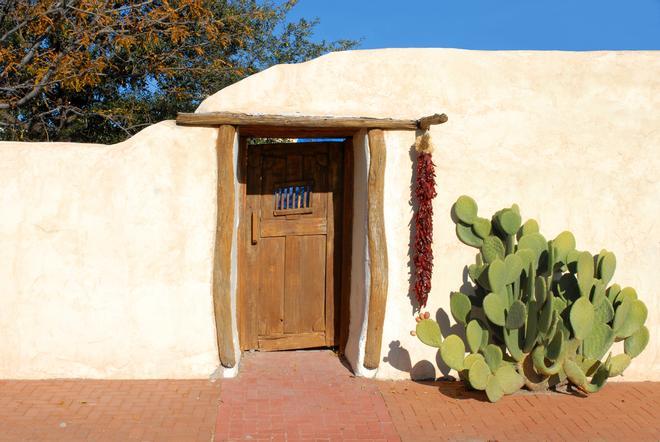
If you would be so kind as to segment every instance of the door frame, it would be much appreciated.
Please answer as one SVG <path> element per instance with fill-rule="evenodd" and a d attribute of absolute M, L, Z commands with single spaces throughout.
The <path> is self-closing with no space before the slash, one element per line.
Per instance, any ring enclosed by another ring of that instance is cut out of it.
<path fill-rule="evenodd" d="M 334 334 L 339 353 L 343 354 L 347 343 L 349 330 L 352 252 L 353 186 L 354 177 L 353 150 L 353 134 L 344 136 L 343 166 L 341 232 L 341 241 L 334 250 L 335 261 L 340 263 L 339 275 L 340 279 L 336 282 L 341 285 L 334 301 L 339 304 L 334 309 Z M 251 318 L 249 313 L 256 307 L 250 304 L 250 298 L 247 294 L 247 249 L 249 245 L 250 221 L 247 211 L 247 185 L 248 149 L 249 139 L 257 137 L 239 134 L 237 170 L 238 214 L 237 249 L 237 262 L 236 313 L 239 347 L 240 351 L 257 348 L 257 336 L 251 336 L 248 326 L 248 322 Z M 327 138 L 327 135 L 320 131 L 316 136 L 312 133 L 306 134 L 304 138 Z M 287 138 L 280 131 L 276 131 L 275 137 Z M 260 134 L 259 138 L 265 138 L 269 135 Z"/>

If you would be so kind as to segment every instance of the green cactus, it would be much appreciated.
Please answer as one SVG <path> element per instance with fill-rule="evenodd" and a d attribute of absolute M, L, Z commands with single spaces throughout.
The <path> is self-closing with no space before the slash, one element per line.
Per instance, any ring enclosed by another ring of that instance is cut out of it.
<path fill-rule="evenodd" d="M 464 326 L 467 324 L 468 318 L 471 308 L 471 302 L 468 296 L 460 292 L 455 292 L 450 295 L 450 306 L 451 312 L 453 316 L 456 321 Z"/>
<path fill-rule="evenodd" d="M 500 347 L 496 345 L 492 344 L 488 344 L 482 351 L 483 356 L 485 361 L 489 367 L 492 372 L 495 372 L 502 362 L 503 358 L 503 353 Z"/>
<path fill-rule="evenodd" d="M 470 383 L 472 387 L 478 390 L 485 390 L 487 386 L 489 379 L 492 375 L 491 371 L 489 367 L 483 359 L 479 359 L 474 361 L 469 369 L 469 373 L 468 378 Z"/>
<path fill-rule="evenodd" d="M 464 195 L 459 197 L 454 205 L 454 211 L 459 220 L 463 223 L 469 225 L 473 223 L 477 216 L 478 207 L 475 200 L 468 196 Z"/>
<path fill-rule="evenodd" d="M 570 322 L 573 329 L 574 336 L 578 339 L 583 340 L 590 334 L 593 325 L 595 314 L 595 309 L 587 297 L 581 297 L 573 303 L 570 312 Z"/>
<path fill-rule="evenodd" d="M 502 260 L 505 256 L 506 252 L 504 244 L 500 238 L 496 236 L 492 235 L 485 238 L 481 247 L 481 253 L 485 262 L 490 263 L 498 259 Z"/>
<path fill-rule="evenodd" d="M 465 356 L 465 346 L 462 340 L 456 335 L 449 335 L 442 343 L 440 347 L 440 354 L 444 362 L 451 368 L 457 371 L 463 370 L 463 364 Z"/>
<path fill-rule="evenodd" d="M 485 347 L 485 341 L 487 344 L 487 331 L 483 328 L 478 320 L 474 319 L 468 323 L 466 330 L 466 339 L 471 352 L 476 353 L 480 350 Z"/>
<path fill-rule="evenodd" d="M 473 230 L 471 226 L 458 223 L 456 226 L 456 234 L 460 241 L 469 246 L 476 247 L 481 247 L 484 243 L 483 239 L 478 236 Z"/>
<path fill-rule="evenodd" d="M 440 348 L 442 341 L 441 329 L 436 321 L 429 319 L 423 319 L 417 323 L 416 330 L 415 332 L 417 337 L 425 344 L 432 347 Z"/>
<path fill-rule="evenodd" d="M 473 230 L 481 239 L 485 239 L 486 237 L 490 236 L 492 230 L 492 226 L 490 221 L 484 218 L 477 217 L 472 225 Z"/>
<path fill-rule="evenodd" d="M 452 293 L 450 299 L 451 313 L 455 320 L 465 328 L 465 342 L 457 335 L 442 337 L 439 325 L 426 314 L 419 317 L 415 333 L 422 342 L 438 349 L 440 357 L 451 368 L 457 371 L 461 379 L 474 389 L 484 391 L 490 401 L 497 401 L 504 395 L 513 393 L 524 386 L 533 390 L 545 389 L 567 383 L 584 393 L 593 393 L 603 387 L 609 377 L 620 375 L 648 344 L 649 330 L 644 325 L 649 312 L 633 288 L 611 284 L 616 267 L 616 256 L 604 248 L 595 256 L 586 251 L 577 251 L 574 235 L 566 230 L 549 241 L 541 234 L 538 223 L 531 219 L 523 222 L 517 205 L 497 211 L 489 220 L 479 216 L 476 202 L 468 196 L 461 196 L 452 207 L 457 220 L 456 232 L 460 241 L 478 249 L 476 262 L 468 267 L 468 273 L 473 284 L 474 294 Z M 602 360 L 617 340 L 624 340 L 624 352 Z"/>
<path fill-rule="evenodd" d="M 624 349 L 625 353 L 632 358 L 636 357 L 644 350 L 648 343 L 650 337 L 648 328 L 646 326 L 642 326 L 642 327 L 629 337 L 625 339 L 624 344 Z"/>

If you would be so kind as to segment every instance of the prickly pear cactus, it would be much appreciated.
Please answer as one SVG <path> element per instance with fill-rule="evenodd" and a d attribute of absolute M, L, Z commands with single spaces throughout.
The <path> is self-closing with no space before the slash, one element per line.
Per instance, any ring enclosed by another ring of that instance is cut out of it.
<path fill-rule="evenodd" d="M 428 313 L 419 314 L 415 335 L 425 344 L 438 348 L 440 357 L 472 388 L 485 391 L 489 400 L 493 402 L 524 387 L 531 390 L 543 390 L 564 384 L 588 394 L 598 391 L 610 377 L 621 375 L 632 359 L 640 354 L 649 342 L 649 329 L 644 325 L 649 312 L 633 288 L 610 284 L 616 268 L 616 257 L 611 251 L 603 250 L 593 257 L 589 252 L 577 250 L 574 235 L 566 230 L 550 241 L 540 233 L 538 223 L 532 219 L 523 222 L 517 205 L 497 211 L 490 220 L 479 216 L 477 203 L 468 196 L 461 196 L 453 206 L 457 238 L 465 244 L 478 249 L 475 263 L 469 266 L 468 273 L 474 285 L 471 293 L 452 292 L 450 299 L 451 313 L 455 320 L 465 328 L 465 342 L 457 335 L 442 336 L 440 328 Z M 618 341 L 624 341 L 624 353 L 611 355 L 611 346 Z"/>

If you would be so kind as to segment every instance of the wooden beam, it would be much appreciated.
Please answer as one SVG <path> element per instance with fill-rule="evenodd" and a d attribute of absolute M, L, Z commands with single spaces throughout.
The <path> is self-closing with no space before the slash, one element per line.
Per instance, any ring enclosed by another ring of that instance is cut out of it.
<path fill-rule="evenodd" d="M 374 369 L 378 367 L 380 359 L 383 328 L 387 298 L 388 282 L 388 260 L 384 221 L 384 177 L 386 161 L 386 149 L 383 130 L 373 129 L 368 132 L 369 151 L 370 159 L 368 177 L 368 245 L 370 269 L 369 304 L 364 366 L 369 369 Z"/>
<path fill-rule="evenodd" d="M 297 130 L 314 129 L 328 129 L 345 133 L 348 137 L 355 131 L 361 129 L 372 129 L 405 130 L 427 129 L 433 124 L 440 124 L 446 122 L 447 118 L 445 114 L 437 114 L 417 120 L 411 119 L 403 119 L 360 117 L 314 116 L 283 115 L 273 114 L 253 114 L 229 112 L 210 112 L 206 113 L 179 113 L 177 117 L 177 124 L 183 125 L 204 126 L 232 125 L 241 126 L 241 133 L 246 135 L 250 132 L 259 132 L 259 127 L 289 128 Z M 249 127 L 247 132 L 243 127 Z"/>
<path fill-rule="evenodd" d="M 217 204 L 217 211 L 216 234 L 214 249 L 213 288 L 213 299 L 219 357 L 221 364 L 227 368 L 234 367 L 236 363 L 234 346 L 231 304 L 231 261 L 235 205 L 234 144 L 236 132 L 236 128 L 229 125 L 221 125 L 219 131 L 216 146 L 217 171 L 218 175 L 216 192 Z"/>
<path fill-rule="evenodd" d="M 431 125 L 442 124 L 448 121 L 447 115 L 443 113 L 444 114 L 436 114 L 418 119 L 418 128 L 422 130 L 428 130 Z"/>

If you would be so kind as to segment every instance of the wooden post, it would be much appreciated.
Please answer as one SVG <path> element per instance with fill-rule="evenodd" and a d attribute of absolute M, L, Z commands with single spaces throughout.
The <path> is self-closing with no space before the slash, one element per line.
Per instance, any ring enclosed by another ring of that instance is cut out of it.
<path fill-rule="evenodd" d="M 217 211 L 216 234 L 214 252 L 213 283 L 213 299 L 219 357 L 222 366 L 229 368 L 234 367 L 236 363 L 233 334 L 231 303 L 231 264 L 232 248 L 235 213 L 235 184 L 234 163 L 233 159 L 236 128 L 230 125 L 221 125 L 219 131 L 216 146 L 216 154 L 218 175 L 216 192 L 217 202 Z"/>
<path fill-rule="evenodd" d="M 388 262 L 384 220 L 384 178 L 386 159 L 386 149 L 383 130 L 373 129 L 368 132 L 369 151 L 370 159 L 368 178 L 368 245 L 370 265 L 370 288 L 368 318 L 364 365 L 367 369 L 376 369 L 379 365 L 388 286 Z"/>

